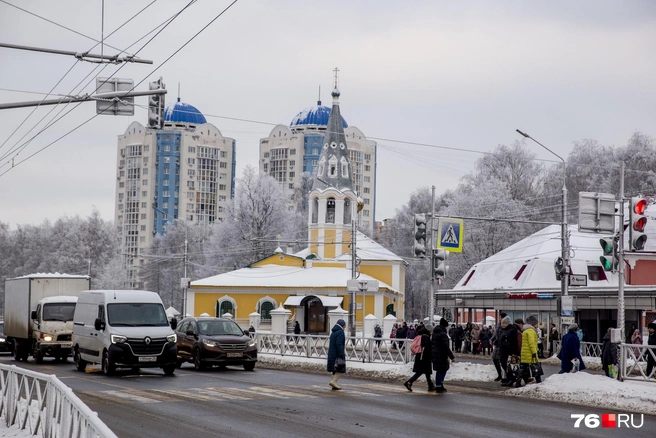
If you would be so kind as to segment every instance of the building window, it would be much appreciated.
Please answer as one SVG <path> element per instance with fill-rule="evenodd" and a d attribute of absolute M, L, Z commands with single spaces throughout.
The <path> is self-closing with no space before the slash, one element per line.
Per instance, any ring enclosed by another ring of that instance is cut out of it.
<path fill-rule="evenodd" d="M 188 152 L 190 153 L 194 153 L 196 152 L 195 147 L 191 146 L 189 147 L 188 148 Z"/>
<path fill-rule="evenodd" d="M 227 299 L 220 302 L 219 307 L 219 311 L 217 315 L 215 316 L 220 317 L 224 315 L 224 314 L 229 313 L 234 316 L 235 316 L 233 303 Z"/>
<path fill-rule="evenodd" d="M 141 214 L 141 219 L 144 220 L 148 217 L 145 216 L 148 216 L 144 213 Z"/>
<path fill-rule="evenodd" d="M 219 201 L 222 202 L 226 201 L 227 199 L 225 195 L 220 195 L 219 197 Z"/>
<path fill-rule="evenodd" d="M 148 175 L 148 168 L 145 168 L 142 170 L 142 174 L 145 175 L 143 176 Z"/>
<path fill-rule="evenodd" d="M 293 183 L 289 183 L 288 187 L 291 191 L 292 190 L 294 189 L 294 185 Z"/>
<path fill-rule="evenodd" d="M 220 158 L 227 158 L 227 152 L 225 151 L 220 151 Z"/>
<path fill-rule="evenodd" d="M 188 176 L 190 177 L 194 177 L 195 175 L 195 170 L 191 169 L 188 169 Z"/>
<path fill-rule="evenodd" d="M 369 215 L 369 210 L 363 210 L 363 216 L 368 217 Z"/>
<path fill-rule="evenodd" d="M 312 148 L 312 153 L 313 155 L 317 155 L 318 153 L 318 148 Z"/>
<path fill-rule="evenodd" d="M 264 158 L 269 158 L 270 155 L 269 152 L 265 152 L 264 154 Z"/>
<path fill-rule="evenodd" d="M 167 166 L 168 167 L 164 167 L 163 171 L 165 175 L 171 174 L 170 173 L 170 168 Z"/>
<path fill-rule="evenodd" d="M 365 205 L 369 205 L 370 203 L 370 202 L 369 198 L 364 198 L 364 203 Z"/>
<path fill-rule="evenodd" d="M 325 223 L 335 223 L 335 199 L 331 197 L 327 199 L 327 205 L 326 218 Z"/>
<path fill-rule="evenodd" d="M 371 167 L 370 165 L 365 165 L 364 168 L 365 171 L 368 172 L 370 171 Z"/>
<path fill-rule="evenodd" d="M 145 243 L 145 236 L 140 236 L 140 243 Z"/>
<path fill-rule="evenodd" d="M 316 224 L 318 221 L 318 213 L 319 207 L 318 202 L 318 198 L 314 198 L 313 200 L 312 209 L 312 223 Z"/>
<path fill-rule="evenodd" d="M 370 189 L 369 187 L 365 187 L 364 186 L 363 191 L 365 194 L 369 194 L 370 193 Z"/>
<path fill-rule="evenodd" d="M 292 149 L 290 149 L 290 155 L 296 155 L 296 149 L 294 148 Z"/>
<path fill-rule="evenodd" d="M 219 184 L 219 190 L 225 191 L 227 187 L 225 184 Z"/>
<path fill-rule="evenodd" d="M 222 180 L 228 179 L 227 178 L 227 174 L 225 173 L 220 173 L 219 175 L 219 179 Z"/>
<path fill-rule="evenodd" d="M 194 197 L 194 193 L 192 192 L 187 192 L 187 199 L 193 199 Z"/>
<path fill-rule="evenodd" d="M 143 147 L 143 151 L 145 152 L 149 152 L 149 145 L 144 145 Z"/>
<path fill-rule="evenodd" d="M 189 158 L 188 157 L 187 162 L 189 165 L 194 165 L 195 163 L 195 158 Z"/>
<path fill-rule="evenodd" d="M 346 224 L 350 224 L 351 222 L 351 215 L 352 211 L 351 200 L 347 197 L 344 201 L 344 218 L 343 223 Z"/>
<path fill-rule="evenodd" d="M 125 185 L 124 182 L 120 182 L 119 184 L 119 188 L 124 188 Z"/>
<path fill-rule="evenodd" d="M 170 180 L 166 179 L 164 180 L 163 181 L 163 186 L 168 187 L 169 185 L 169 181 Z"/>
<path fill-rule="evenodd" d="M 170 158 L 171 157 L 168 156 L 164 157 L 164 163 L 170 163 Z"/>
<path fill-rule="evenodd" d="M 365 156 L 364 154 L 365 160 L 371 160 L 371 154 L 365 154 Z"/>
<path fill-rule="evenodd" d="M 166 202 L 161 203 L 163 204 L 162 207 L 162 208 L 167 209 L 168 209 L 169 205 L 169 203 L 165 201 Z"/>
<path fill-rule="evenodd" d="M 258 312 L 261 316 L 261 321 L 265 321 L 270 322 L 271 318 L 270 311 L 274 309 L 275 304 L 271 301 L 267 300 L 264 300 L 259 303 L 259 307 Z"/>
<path fill-rule="evenodd" d="M 163 193 L 163 197 L 170 197 L 170 192 L 168 190 L 164 190 Z"/>
<path fill-rule="evenodd" d="M 364 182 L 366 183 L 370 182 L 370 177 L 368 176 L 364 176 Z"/>
<path fill-rule="evenodd" d="M 147 202 L 142 202 L 141 204 L 141 208 L 145 209 L 146 207 L 147 209 Z"/>
<path fill-rule="evenodd" d="M 291 160 L 289 161 L 290 167 L 292 166 L 295 166 L 295 160 Z"/>
<path fill-rule="evenodd" d="M 295 172 L 289 172 L 289 177 L 290 179 L 295 177 Z"/>
<path fill-rule="evenodd" d="M 147 197 L 147 191 L 142 191 L 141 193 L 142 197 Z"/>
<path fill-rule="evenodd" d="M 219 167 L 222 168 L 227 168 L 227 162 L 220 162 L 219 165 L 220 163 Z"/>
<path fill-rule="evenodd" d="M 143 186 L 147 186 L 148 184 L 148 180 L 144 179 L 143 181 L 142 179 L 142 184 Z"/>
<path fill-rule="evenodd" d="M 146 225 L 141 225 L 140 228 L 141 231 L 145 232 L 146 230 Z"/>

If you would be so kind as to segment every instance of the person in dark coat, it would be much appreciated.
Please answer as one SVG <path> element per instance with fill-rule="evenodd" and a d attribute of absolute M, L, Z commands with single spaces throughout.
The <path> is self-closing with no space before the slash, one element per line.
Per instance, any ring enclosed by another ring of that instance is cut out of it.
<path fill-rule="evenodd" d="M 461 351 L 462 353 L 462 346 L 464 335 L 464 330 L 461 324 L 459 324 L 455 329 L 454 333 L 455 347 L 455 351 L 460 353 Z"/>
<path fill-rule="evenodd" d="M 654 357 L 656 354 L 656 349 L 647 349 L 646 353 L 647 357 L 647 363 L 646 374 L 647 378 L 652 378 L 651 374 L 653 370 L 656 366 L 656 360 Z M 656 323 L 653 322 L 648 324 L 648 330 L 649 334 L 648 339 L 648 345 L 652 346 L 656 346 Z M 652 377 L 656 378 L 656 374 Z"/>
<path fill-rule="evenodd" d="M 407 323 L 404 321 L 398 328 L 396 332 L 396 338 L 399 339 L 398 344 L 398 348 L 402 351 L 405 345 L 405 339 L 407 338 L 408 328 Z"/>
<path fill-rule="evenodd" d="M 419 329 L 417 336 L 421 336 L 421 340 L 422 352 L 415 354 L 413 370 L 414 374 L 408 381 L 404 382 L 404 386 L 412 393 L 412 384 L 422 375 L 426 376 L 428 387 L 428 391 L 436 390 L 431 378 L 432 373 L 431 336 L 432 326 L 428 325 Z"/>
<path fill-rule="evenodd" d="M 438 326 L 433 329 L 433 333 L 431 341 L 431 357 L 433 369 L 436 373 L 435 384 L 435 391 L 439 393 L 447 392 L 443 385 L 443 381 L 450 366 L 448 361 L 455 362 L 455 358 L 450 348 L 448 336 L 446 330 L 448 323 L 444 318 L 441 318 Z"/>
<path fill-rule="evenodd" d="M 382 329 L 379 324 L 376 324 L 374 328 L 374 337 L 379 339 L 376 339 L 376 343 L 377 347 L 380 347 L 381 341 L 382 340 L 378 338 L 382 338 Z"/>
<path fill-rule="evenodd" d="M 299 335 L 301 331 L 300 325 L 298 321 L 295 322 L 294 333 L 295 335 Z M 299 336 L 295 336 L 295 341 L 297 344 L 299 340 Z"/>
<path fill-rule="evenodd" d="M 563 335 L 561 349 L 561 369 L 558 374 L 569 373 L 573 368 L 572 360 L 577 359 L 579 360 L 579 370 L 584 370 L 585 366 L 580 354 L 580 342 L 577 331 L 579 326 L 575 323 L 568 327 L 568 331 L 566 335 Z"/>
<path fill-rule="evenodd" d="M 549 356 L 553 356 L 553 351 L 554 341 L 556 341 L 559 339 L 559 335 L 555 324 L 552 323 L 551 326 L 548 336 L 548 350 Z"/>
<path fill-rule="evenodd" d="M 609 368 L 610 367 L 617 364 L 617 345 L 611 342 L 611 328 L 608 328 L 607 333 L 603 336 L 602 353 L 602 367 L 607 377 L 612 377 Z"/>
<path fill-rule="evenodd" d="M 506 372 L 505 378 L 502 381 L 502 386 L 511 386 L 516 379 L 510 363 L 508 359 L 512 356 L 518 357 L 520 354 L 520 349 L 518 341 L 518 326 L 512 323 L 511 317 L 506 316 L 501 320 L 502 331 L 498 341 L 499 355 L 499 361 L 501 365 Z"/>
<path fill-rule="evenodd" d="M 339 319 L 334 327 L 332 328 L 329 343 L 327 362 L 327 371 L 332 373 L 332 379 L 329 384 L 333 390 L 338 390 L 343 389 L 337 383 L 341 374 L 346 372 L 346 368 L 345 364 L 346 360 L 345 355 L 345 337 L 344 328 L 347 324 L 343 319 Z M 344 365 L 340 366 L 335 366 L 335 361 L 338 357 L 344 360 Z"/>
<path fill-rule="evenodd" d="M 490 347 L 490 337 L 492 336 L 490 330 L 486 327 L 484 327 L 481 331 L 480 335 L 479 336 L 479 340 L 481 344 L 481 355 L 485 355 L 487 351 L 487 355 L 490 355 L 491 348 Z"/>

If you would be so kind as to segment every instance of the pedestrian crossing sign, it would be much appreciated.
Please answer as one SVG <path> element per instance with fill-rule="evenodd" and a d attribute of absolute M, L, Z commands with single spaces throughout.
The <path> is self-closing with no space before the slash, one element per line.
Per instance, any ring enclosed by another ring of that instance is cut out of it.
<path fill-rule="evenodd" d="M 439 218 L 439 223 L 437 244 L 437 248 L 447 249 L 450 252 L 462 252 L 464 232 L 464 222 L 462 219 L 446 218 Z"/>

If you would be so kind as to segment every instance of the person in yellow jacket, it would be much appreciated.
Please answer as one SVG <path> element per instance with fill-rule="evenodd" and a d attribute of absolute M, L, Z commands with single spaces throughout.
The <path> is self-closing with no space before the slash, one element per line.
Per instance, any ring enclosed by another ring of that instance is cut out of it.
<path fill-rule="evenodd" d="M 520 371 L 515 382 L 515 387 L 521 387 L 522 378 L 527 383 L 533 380 L 531 377 L 530 365 L 538 362 L 538 337 L 537 330 L 538 320 L 535 315 L 531 315 L 526 318 L 526 323 L 523 328 L 522 337 L 520 367 Z M 542 382 L 540 376 L 536 376 L 536 382 L 538 383 Z"/>

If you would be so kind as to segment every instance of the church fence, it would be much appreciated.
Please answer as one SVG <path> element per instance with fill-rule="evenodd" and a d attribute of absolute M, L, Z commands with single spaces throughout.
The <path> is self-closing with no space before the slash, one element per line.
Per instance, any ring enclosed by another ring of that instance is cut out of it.
<path fill-rule="evenodd" d="M 372 363 L 383 363 L 404 364 L 414 360 L 414 356 L 410 351 L 409 345 L 411 340 L 404 340 L 385 338 L 369 338 L 346 336 L 345 341 L 345 351 L 347 360 Z M 258 332 L 252 335 L 258 344 L 258 353 L 274 354 L 284 356 L 293 356 L 311 358 L 327 358 L 329 343 L 329 335 L 283 334 L 275 334 Z"/>

